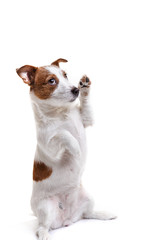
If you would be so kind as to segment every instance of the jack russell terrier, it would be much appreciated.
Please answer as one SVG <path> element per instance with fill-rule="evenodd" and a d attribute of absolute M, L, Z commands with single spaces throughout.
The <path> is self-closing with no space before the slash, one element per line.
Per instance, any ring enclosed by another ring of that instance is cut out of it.
<path fill-rule="evenodd" d="M 36 123 L 37 135 L 37 146 L 35 154 L 33 170 L 33 189 L 31 201 L 31 206 L 34 213 L 38 219 L 38 228 L 36 234 L 40 240 L 49 240 L 49 230 L 67 226 L 81 219 L 95 219 L 106 220 L 116 218 L 112 214 L 101 212 L 97 212 L 93 210 L 93 202 L 88 196 L 81 184 L 81 180 L 86 158 L 86 147 L 85 128 L 92 125 L 93 121 L 89 101 L 89 97 L 91 82 L 87 76 L 83 76 L 79 83 L 78 88 L 73 86 L 68 80 L 66 72 L 59 67 L 59 62 L 67 62 L 67 60 L 59 58 L 50 65 L 41 67 L 37 67 L 26 65 L 16 70 L 18 75 L 22 78 L 24 82 L 30 86 L 30 94 Z M 78 96 L 80 101 L 79 106 L 75 103 Z"/>

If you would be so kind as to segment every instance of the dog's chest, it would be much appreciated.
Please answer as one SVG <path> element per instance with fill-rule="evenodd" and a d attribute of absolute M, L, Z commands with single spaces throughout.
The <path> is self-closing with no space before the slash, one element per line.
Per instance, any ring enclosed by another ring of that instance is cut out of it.
<path fill-rule="evenodd" d="M 74 138 L 76 138 L 80 145 L 80 148 L 83 149 L 84 149 L 86 142 L 85 132 L 84 127 L 82 123 L 81 117 L 78 111 L 73 111 L 68 117 L 67 121 L 64 124 L 64 128 L 72 134 Z"/>
<path fill-rule="evenodd" d="M 85 152 L 86 144 L 86 140 L 84 127 L 82 123 L 81 117 L 79 111 L 76 109 L 71 110 L 66 116 L 57 118 L 52 121 L 46 126 L 41 127 L 38 132 L 38 141 L 39 141 L 44 145 L 51 140 L 54 136 L 60 132 L 67 131 L 77 140 L 79 144 L 82 151 L 83 152 Z"/>

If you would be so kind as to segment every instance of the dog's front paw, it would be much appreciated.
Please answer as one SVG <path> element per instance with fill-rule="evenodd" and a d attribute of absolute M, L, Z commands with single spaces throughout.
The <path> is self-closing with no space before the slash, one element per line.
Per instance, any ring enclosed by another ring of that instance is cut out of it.
<path fill-rule="evenodd" d="M 81 148 L 80 150 L 79 144 L 75 143 L 75 144 L 71 150 L 71 154 L 76 158 L 80 158 L 81 156 Z"/>
<path fill-rule="evenodd" d="M 79 83 L 78 87 L 80 91 L 81 95 L 87 96 L 90 88 L 91 82 L 89 78 L 85 75 L 81 78 L 81 79 Z"/>

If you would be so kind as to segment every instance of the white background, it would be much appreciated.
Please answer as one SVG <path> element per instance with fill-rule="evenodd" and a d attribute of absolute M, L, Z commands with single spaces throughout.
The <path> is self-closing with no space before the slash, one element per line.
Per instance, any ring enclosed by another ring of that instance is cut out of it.
<path fill-rule="evenodd" d="M 88 160 L 83 179 L 84 184 L 89 191 L 93 195 L 98 206 L 115 213 L 119 218 L 114 221 L 103 222 L 97 221 L 82 221 L 64 229 L 57 230 L 51 233 L 53 239 L 101 239 L 116 240 L 149 239 L 160 240 L 160 223 L 160 122 L 160 10 L 159 1 L 151 0 L 118 1 L 114 0 L 101 0 L 93 1 L 87 0 L 29 1 L 7 0 L 1 1 L 0 12 L 0 75 L 0 121 L 1 150 L 0 167 L 0 224 L 1 238 L 5 240 L 14 239 L 35 239 L 34 232 L 36 225 L 36 219 L 31 215 L 30 204 L 30 197 L 32 189 L 32 167 L 36 142 L 35 126 L 29 96 L 29 89 L 16 74 L 15 69 L 26 64 L 37 66 L 47 65 L 58 58 L 66 58 L 69 62 L 60 66 L 68 72 L 70 79 L 77 84 L 83 73 L 87 74 L 92 79 L 92 94 L 91 98 L 95 119 L 95 125 L 87 130 L 88 144 Z"/>

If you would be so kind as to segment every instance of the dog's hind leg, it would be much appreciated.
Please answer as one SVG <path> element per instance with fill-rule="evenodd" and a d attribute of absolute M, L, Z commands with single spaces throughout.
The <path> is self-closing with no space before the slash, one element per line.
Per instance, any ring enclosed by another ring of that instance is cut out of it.
<path fill-rule="evenodd" d="M 58 198 L 56 197 L 52 197 L 54 198 L 49 198 L 41 200 L 37 205 L 35 211 L 36 215 L 38 219 L 38 227 L 36 233 L 37 236 L 39 240 L 48 240 L 50 239 L 49 230 L 58 228 L 62 226 L 62 221 L 59 213 L 60 211 L 58 205 Z"/>
<path fill-rule="evenodd" d="M 77 203 L 77 207 L 75 207 L 76 211 L 74 211 L 74 213 L 72 217 L 72 222 L 75 222 L 79 220 L 80 219 L 90 219 L 107 220 L 111 220 L 116 218 L 117 217 L 113 214 L 102 211 L 95 211 L 94 208 L 94 202 L 92 199 L 81 185 L 79 189 L 78 196 L 77 194 L 78 199 L 76 205 Z"/>
<path fill-rule="evenodd" d="M 84 219 L 91 219 L 106 220 L 112 220 L 117 218 L 118 217 L 114 215 L 114 214 L 103 211 L 94 211 L 90 212 L 86 212 L 83 216 Z"/>
<path fill-rule="evenodd" d="M 80 113 L 81 111 L 82 120 L 84 127 L 86 127 L 92 125 L 93 123 L 92 109 L 91 109 L 89 100 L 90 88 L 91 82 L 87 76 L 83 76 L 79 83 L 79 85 L 78 87 L 80 91 Z"/>
<path fill-rule="evenodd" d="M 86 219 L 91 219 L 106 220 L 112 220 L 118 218 L 113 214 L 108 212 L 102 211 L 95 211 L 94 208 L 94 204 L 92 200 L 89 201 L 84 213 L 83 214 L 83 218 Z"/>
<path fill-rule="evenodd" d="M 51 205 L 50 202 L 45 199 L 39 202 L 36 207 L 36 215 L 38 219 L 38 227 L 36 233 L 37 236 L 39 240 L 49 240 L 49 231 L 52 221 L 52 214 L 53 210 Z"/>

